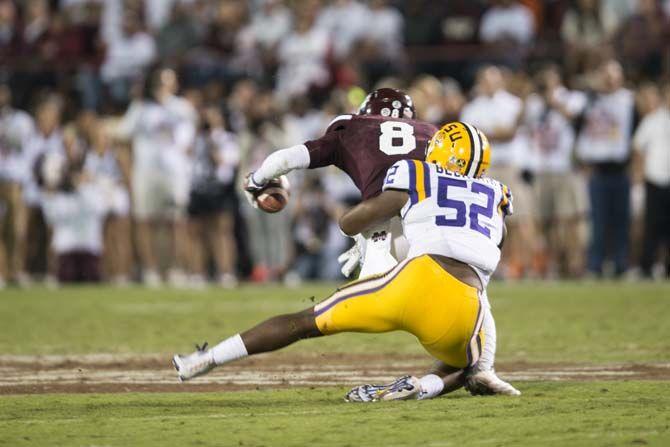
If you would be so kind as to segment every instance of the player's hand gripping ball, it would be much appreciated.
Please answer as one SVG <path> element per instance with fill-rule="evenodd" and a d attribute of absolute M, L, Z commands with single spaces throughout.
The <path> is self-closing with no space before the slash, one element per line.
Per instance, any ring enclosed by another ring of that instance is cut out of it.
<path fill-rule="evenodd" d="M 278 178 L 271 180 L 264 185 L 256 188 L 246 185 L 245 190 L 250 193 L 252 206 L 268 213 L 276 213 L 282 210 L 288 202 L 290 185 L 287 177 L 283 175 Z"/>

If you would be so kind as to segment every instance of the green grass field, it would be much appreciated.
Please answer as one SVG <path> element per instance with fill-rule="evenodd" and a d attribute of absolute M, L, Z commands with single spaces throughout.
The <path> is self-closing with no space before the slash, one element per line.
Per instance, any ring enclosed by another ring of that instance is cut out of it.
<path fill-rule="evenodd" d="M 587 366 L 638 363 L 665 364 L 666 376 L 603 381 L 595 379 L 514 382 L 525 393 L 519 398 L 471 397 L 462 391 L 432 401 L 366 405 L 345 404 L 341 398 L 348 387 L 335 383 L 330 387 L 266 387 L 244 391 L 157 393 L 12 394 L 0 396 L 0 445 L 66 445 L 81 446 L 178 445 L 287 446 L 322 445 L 345 446 L 374 445 L 394 446 L 523 445 L 670 445 L 670 339 L 670 284 L 584 283 L 493 284 L 489 293 L 498 327 L 498 369 L 519 362 L 535 365 L 571 364 Z M 109 353 L 114 354 L 165 354 L 191 351 L 193 342 L 215 342 L 273 314 L 301 309 L 328 294 L 332 287 L 316 285 L 293 289 L 274 287 L 245 287 L 232 292 L 213 289 L 203 292 L 140 289 L 82 288 L 8 290 L 0 292 L 0 365 L 8 369 L 11 356 Z M 396 333 L 379 335 L 344 335 L 304 342 L 272 356 L 329 353 L 384 353 L 390 356 L 417 356 L 423 351 L 410 335 Z"/>

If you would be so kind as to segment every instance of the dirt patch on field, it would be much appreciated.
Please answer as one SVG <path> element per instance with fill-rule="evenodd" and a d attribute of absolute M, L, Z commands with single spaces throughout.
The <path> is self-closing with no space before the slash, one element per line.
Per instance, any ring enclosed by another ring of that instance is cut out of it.
<path fill-rule="evenodd" d="M 100 392 L 182 392 L 217 391 L 290 387 L 352 386 L 363 383 L 386 382 L 400 375 L 411 373 L 420 375 L 430 364 L 423 356 L 395 358 L 389 356 L 349 354 L 291 355 L 282 354 L 266 355 L 248 359 L 218 369 L 206 376 L 187 383 L 178 383 L 169 355 L 123 355 L 97 354 L 77 356 L 0 356 L 0 394 L 22 394 L 68 392 L 77 393 Z M 553 380 L 670 380 L 670 363 L 642 364 L 586 365 L 505 363 L 497 365 L 498 374 L 511 381 Z"/>

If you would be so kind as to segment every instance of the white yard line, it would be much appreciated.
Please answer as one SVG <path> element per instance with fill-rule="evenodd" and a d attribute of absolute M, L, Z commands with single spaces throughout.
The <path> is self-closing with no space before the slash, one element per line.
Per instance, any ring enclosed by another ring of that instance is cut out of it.
<path fill-rule="evenodd" d="M 76 386 L 113 385 L 152 386 L 177 384 L 175 372 L 167 365 L 163 368 L 156 368 L 156 359 L 166 359 L 161 355 L 137 356 L 121 356 L 113 354 L 95 354 L 82 356 L 0 356 L 0 389 L 23 386 L 68 385 Z M 216 370 L 192 383 L 196 385 L 261 386 L 295 385 L 312 386 L 353 385 L 368 382 L 385 383 L 404 373 L 425 368 L 421 361 L 370 363 L 358 362 L 356 357 L 343 358 L 341 364 L 332 364 L 305 357 L 301 363 L 283 364 L 263 362 L 248 365 L 238 364 Z M 502 367 L 499 372 L 505 378 L 516 381 L 547 381 L 597 379 L 615 379 L 644 377 L 650 368 L 664 379 L 670 378 L 670 363 L 646 365 L 627 365 L 535 366 L 507 371 Z M 151 362 L 146 366 L 132 366 L 137 361 Z M 129 363 L 128 369 L 124 368 L 124 361 Z M 191 383 L 180 385 L 187 388 Z"/>

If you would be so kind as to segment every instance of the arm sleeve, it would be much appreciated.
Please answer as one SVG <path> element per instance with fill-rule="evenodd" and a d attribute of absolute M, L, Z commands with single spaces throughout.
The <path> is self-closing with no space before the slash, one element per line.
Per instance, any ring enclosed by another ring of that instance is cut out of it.
<path fill-rule="evenodd" d="M 390 167 L 387 172 L 382 187 L 382 191 L 391 190 L 396 190 L 411 191 L 413 187 L 411 179 L 411 168 L 410 164 L 414 162 L 407 160 L 400 160 Z"/>
<path fill-rule="evenodd" d="M 263 162 L 259 169 L 254 172 L 253 179 L 257 184 L 264 184 L 270 180 L 286 174 L 295 169 L 302 169 L 310 167 L 310 153 L 305 145 L 299 145 L 288 148 L 279 150 L 270 154 Z"/>

